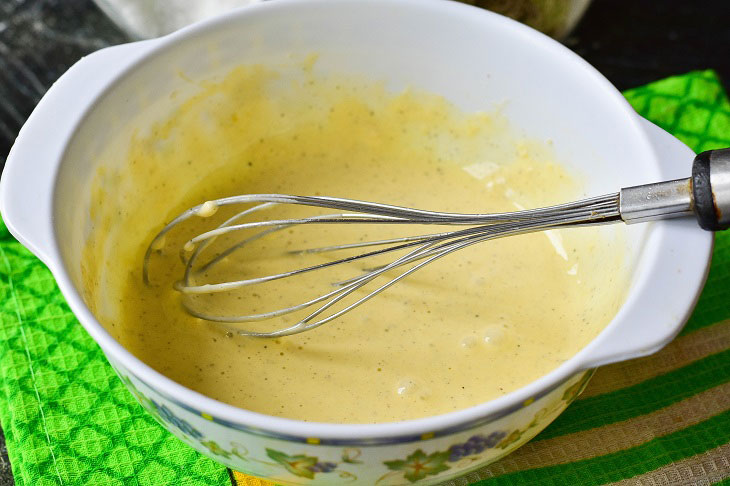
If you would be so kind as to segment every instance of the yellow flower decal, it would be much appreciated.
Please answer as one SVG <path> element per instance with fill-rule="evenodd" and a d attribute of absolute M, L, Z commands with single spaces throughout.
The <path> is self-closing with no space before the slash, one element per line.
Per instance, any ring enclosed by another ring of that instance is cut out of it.
<path fill-rule="evenodd" d="M 515 430 L 501 441 L 496 447 L 504 450 L 512 444 L 520 439 L 524 431 Z"/>
<path fill-rule="evenodd" d="M 210 450 L 213 454 L 221 456 L 227 458 L 231 457 L 230 453 L 222 448 L 214 441 L 210 440 L 211 441 L 201 441 L 201 444 Z"/>
<path fill-rule="evenodd" d="M 391 470 L 404 472 L 404 477 L 411 482 L 415 482 L 429 475 L 436 475 L 451 468 L 446 463 L 449 457 L 449 452 L 435 452 L 427 456 L 420 448 L 403 460 L 387 461 L 383 463 Z"/>
<path fill-rule="evenodd" d="M 312 479 L 314 478 L 315 470 L 315 465 L 317 465 L 318 461 L 317 457 L 308 456 L 299 454 L 299 455 L 290 456 L 282 452 L 267 448 L 266 450 L 268 457 L 285 467 L 288 471 L 297 476 Z"/>
<path fill-rule="evenodd" d="M 566 389 L 562 397 L 562 400 L 569 403 L 573 401 L 577 396 L 581 394 L 584 389 L 587 385 L 593 373 L 587 371 L 583 376 L 583 377 L 570 387 Z"/>

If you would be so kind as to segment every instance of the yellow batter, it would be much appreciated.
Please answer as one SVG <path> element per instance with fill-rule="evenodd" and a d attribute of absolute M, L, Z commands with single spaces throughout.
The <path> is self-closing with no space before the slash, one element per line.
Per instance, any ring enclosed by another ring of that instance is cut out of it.
<path fill-rule="evenodd" d="M 125 167 L 99 171 L 92 206 L 93 228 L 86 251 L 87 300 L 109 331 L 135 355 L 170 378 L 214 398 L 252 411 L 310 421 L 368 423 L 410 419 L 458 410 L 503 395 L 547 373 L 587 344 L 614 316 L 624 297 L 622 234 L 606 229 L 563 230 L 487 242 L 455 253 L 436 262 L 342 318 L 313 331 L 273 341 L 227 335 L 223 329 L 185 314 L 172 284 L 183 275 L 178 252 L 185 240 L 229 214 L 222 210 L 211 218 L 199 218 L 170 236 L 151 264 L 153 286 L 141 282 L 142 255 L 155 233 L 177 213 L 202 201 L 235 194 L 268 193 L 338 196 L 443 211 L 466 212 L 506 211 L 561 202 L 583 196 L 579 183 L 554 161 L 548 145 L 519 139 L 498 115 L 464 114 L 437 96 L 414 92 L 392 94 L 379 85 L 342 78 L 320 79 L 305 69 L 296 82 L 283 81 L 272 69 L 239 68 L 222 80 L 203 85 L 199 94 L 181 104 L 180 110 L 131 141 Z M 262 310 L 310 294 L 311 280 L 298 285 L 271 286 L 242 293 L 243 301 L 223 303 Z M 285 248 L 300 248 L 383 236 L 370 228 L 340 230 L 330 227 L 301 239 L 281 237 Z M 271 249 L 258 246 L 239 258 L 257 262 L 255 271 L 265 273 L 284 265 L 301 266 L 295 256 L 256 260 Z"/>

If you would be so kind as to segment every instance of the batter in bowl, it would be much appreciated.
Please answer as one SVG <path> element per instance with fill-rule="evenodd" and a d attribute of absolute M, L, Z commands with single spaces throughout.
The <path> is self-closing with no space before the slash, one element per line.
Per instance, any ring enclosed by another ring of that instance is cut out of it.
<path fill-rule="evenodd" d="M 426 209 L 464 213 L 508 211 L 569 201 L 583 196 L 580 181 L 554 160 L 549 144 L 520 138 L 498 114 L 464 113 L 438 96 L 412 91 L 393 93 L 381 85 L 345 77 L 318 77 L 305 67 L 294 79 L 263 67 L 241 67 L 223 79 L 203 85 L 198 94 L 180 104 L 178 111 L 132 138 L 124 166 L 107 168 L 98 173 L 92 205 L 93 226 L 85 257 L 86 299 L 103 324 L 133 354 L 171 379 L 211 397 L 256 412 L 309 421 L 345 423 L 375 423 L 418 418 L 462 409 L 501 396 L 542 376 L 579 351 L 606 326 L 618 310 L 628 285 L 624 268 L 622 227 L 561 230 L 491 241 L 456 252 L 428 266 L 337 321 L 302 334 L 274 340 L 242 337 L 186 314 L 172 285 L 183 273 L 178 250 L 189 236 L 211 228 L 211 218 L 198 218 L 170 237 L 152 260 L 152 285 L 144 285 L 140 271 L 145 248 L 162 226 L 181 211 L 206 200 L 245 193 L 274 193 L 344 197 Z M 309 291 L 306 283 L 281 285 L 229 297 L 257 309 L 274 308 Z M 363 236 L 333 227 L 310 234 L 307 247 L 346 242 Z M 254 248 L 244 257 L 257 263 L 256 273 L 268 273 L 290 257 L 256 258 L 268 250 Z"/>

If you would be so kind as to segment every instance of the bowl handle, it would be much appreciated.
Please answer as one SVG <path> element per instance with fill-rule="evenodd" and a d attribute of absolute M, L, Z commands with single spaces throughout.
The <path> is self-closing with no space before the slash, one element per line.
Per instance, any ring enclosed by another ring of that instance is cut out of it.
<path fill-rule="evenodd" d="M 144 41 L 105 48 L 80 59 L 52 85 L 35 108 L 19 133 L 7 159 L 0 181 L 0 212 L 9 231 L 47 265 L 58 258 L 55 241 L 52 208 L 57 170 L 67 144 L 77 125 L 98 96 L 110 82 L 144 54 L 154 41 Z"/>
<path fill-rule="evenodd" d="M 713 233 L 700 230 L 695 218 L 686 218 L 682 221 L 676 220 L 653 223 L 661 226 L 654 229 L 645 244 L 656 247 L 658 255 L 666 261 L 672 261 L 677 238 L 682 233 L 692 231 L 692 238 L 698 250 L 695 262 L 700 262 L 704 267 L 702 272 L 679 272 L 676 264 L 659 266 L 653 274 L 646 277 L 651 280 L 644 287 L 649 289 L 640 295 L 630 295 L 621 312 L 630 311 L 631 319 L 618 319 L 618 327 L 608 328 L 581 352 L 585 358 L 581 362 L 581 368 L 593 368 L 606 364 L 644 356 L 654 353 L 669 343 L 680 331 L 691 315 L 707 276 L 712 252 Z M 645 119 L 641 118 L 641 123 L 661 162 L 661 176 L 664 181 L 690 177 L 695 153 L 678 139 Z M 666 288 L 687 289 L 679 294 L 667 295 L 661 290 Z M 662 282 L 656 286 L 651 282 Z"/>

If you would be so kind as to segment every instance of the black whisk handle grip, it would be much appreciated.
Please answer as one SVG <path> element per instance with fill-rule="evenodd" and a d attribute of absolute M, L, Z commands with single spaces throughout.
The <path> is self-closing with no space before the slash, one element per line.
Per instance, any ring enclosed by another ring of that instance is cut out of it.
<path fill-rule="evenodd" d="M 692 195 L 693 203 L 692 208 L 701 227 L 706 230 L 713 231 L 728 229 L 730 225 L 730 148 L 702 152 L 695 157 L 692 170 Z"/>

